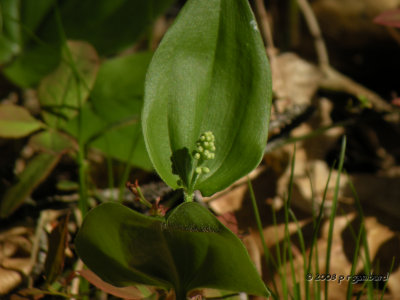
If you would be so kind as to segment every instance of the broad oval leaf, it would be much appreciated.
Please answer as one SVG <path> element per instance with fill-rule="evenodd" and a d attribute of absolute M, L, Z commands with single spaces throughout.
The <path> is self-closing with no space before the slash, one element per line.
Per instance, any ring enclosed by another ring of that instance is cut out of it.
<path fill-rule="evenodd" d="M 50 130 L 46 130 L 36 134 L 30 138 L 29 142 L 29 146 L 33 147 L 41 151 L 48 152 L 55 154 L 62 154 L 69 151 L 77 148 L 73 140 L 68 136 L 64 134 L 59 131 Z"/>
<path fill-rule="evenodd" d="M 122 161 L 128 162 L 135 166 L 148 170 L 152 170 L 152 166 L 145 147 L 141 128 L 140 115 L 143 104 L 144 84 L 146 72 L 153 53 L 147 52 L 130 54 L 129 55 L 108 60 L 101 65 L 93 88 L 91 92 L 89 101 L 80 112 L 82 115 L 70 120 L 67 124 L 65 128 L 69 133 L 76 137 L 81 134 L 86 143 L 101 150 L 105 154 Z M 81 128 L 79 131 L 79 122 L 81 122 Z"/>
<path fill-rule="evenodd" d="M 113 1 L 105 0 L 77 0 L 59 1 L 55 7 L 54 0 L 38 0 L 32 1 L 10 0 L 1 0 L 3 32 L 0 36 L 0 64 L 7 62 L 2 71 L 7 78 L 19 86 L 28 87 L 35 85 L 45 76 L 55 69 L 60 61 L 64 35 L 70 39 L 86 41 L 93 45 L 102 56 L 114 54 L 132 45 L 146 32 L 159 15 L 169 8 L 175 0 L 117 0 Z M 20 40 L 14 40 L 15 32 L 21 36 Z M 62 27 L 63 34 L 59 34 Z"/>
<path fill-rule="evenodd" d="M 46 126 L 43 123 L 31 116 L 28 110 L 21 106 L 14 105 L 10 104 L 2 104 L 0 107 L 0 137 L 7 138 L 19 138 L 24 137 Z"/>
<path fill-rule="evenodd" d="M 64 55 L 64 59 L 60 64 L 56 70 L 44 78 L 41 83 L 38 90 L 38 94 L 41 106 L 46 109 L 43 115 L 47 123 L 53 127 L 59 127 L 60 121 L 69 119 L 78 114 L 78 110 L 82 107 L 89 95 L 90 91 L 94 84 L 99 66 L 99 58 L 94 48 L 89 44 L 85 42 L 75 41 L 69 41 L 66 46 Z"/>
<path fill-rule="evenodd" d="M 145 140 L 149 154 L 155 168 L 164 181 L 174 188 L 178 188 L 179 177 L 185 186 L 193 179 L 194 162 L 191 157 L 201 133 L 211 130 L 215 137 L 215 158 L 205 162 L 203 166 L 211 171 L 201 175 L 192 189 L 199 189 L 206 197 L 226 187 L 255 168 L 261 160 L 267 137 L 271 95 L 271 83 L 269 67 L 265 52 L 257 26 L 247 0 L 189 0 L 173 25 L 165 36 L 154 56 L 147 75 L 142 123 Z"/>
<path fill-rule="evenodd" d="M 60 9 L 63 24 L 67 36 L 79 40 L 85 40 L 94 45 L 101 55 L 109 55 L 121 50 L 134 43 L 149 27 L 157 17 L 161 13 L 168 9 L 175 0 L 145 0 L 147 1 L 117 0 L 112 1 L 106 0 L 86 0 L 83 4 L 81 0 L 70 0 L 62 3 Z"/>
<path fill-rule="evenodd" d="M 270 295 L 259 276 L 243 245 L 237 237 L 223 225 L 205 208 L 195 202 L 188 202 L 182 204 L 172 211 L 166 219 L 145 216 L 116 203 L 105 203 L 92 210 L 86 217 L 75 241 L 76 250 L 85 264 L 103 280 L 115 286 L 129 286 L 137 283 L 175 289 L 178 299 L 185 299 L 186 294 L 193 289 L 208 287 L 265 296 Z"/>

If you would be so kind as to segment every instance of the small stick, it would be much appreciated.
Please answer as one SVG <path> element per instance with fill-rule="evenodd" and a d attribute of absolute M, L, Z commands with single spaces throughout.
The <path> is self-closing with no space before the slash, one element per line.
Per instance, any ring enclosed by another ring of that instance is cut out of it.
<path fill-rule="evenodd" d="M 278 52 L 274 44 L 271 27 L 270 26 L 269 18 L 264 4 L 264 0 L 255 0 L 256 12 L 258 20 L 259 20 L 261 33 L 266 44 L 267 53 L 271 56 L 276 56 Z"/>
<path fill-rule="evenodd" d="M 354 95 L 357 97 L 363 96 L 367 98 L 373 106 L 374 109 L 379 112 L 392 112 L 392 106 L 383 99 L 377 94 L 346 76 L 342 74 L 330 66 L 327 48 L 322 36 L 320 28 L 314 13 L 310 5 L 307 0 L 297 0 L 308 26 L 310 32 L 314 38 L 316 51 L 318 56 L 319 66 L 325 77 L 321 81 L 320 86 L 324 88 L 343 91 Z"/>
<path fill-rule="evenodd" d="M 72 281 L 71 287 L 70 289 L 70 293 L 74 295 L 79 295 L 79 289 L 81 276 L 76 276 Z M 84 268 L 84 264 L 82 260 L 79 259 L 75 266 L 74 270 L 77 271 L 81 270 Z M 77 298 L 71 298 L 71 300 L 77 300 Z"/>
<path fill-rule="evenodd" d="M 312 9 L 310 5 L 307 0 L 297 0 L 299 6 L 303 14 L 310 32 L 313 37 L 315 42 L 315 46 L 318 57 L 319 65 L 322 70 L 329 67 L 329 58 L 327 49 L 323 38 L 321 32 L 318 22 Z"/>

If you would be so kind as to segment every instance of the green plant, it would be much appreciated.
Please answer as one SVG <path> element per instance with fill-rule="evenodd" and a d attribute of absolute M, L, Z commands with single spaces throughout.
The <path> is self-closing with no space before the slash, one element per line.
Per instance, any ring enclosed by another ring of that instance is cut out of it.
<path fill-rule="evenodd" d="M 36 88 L 41 110 L 37 120 L 23 106 L 0 104 L 0 137 L 17 139 L 30 136 L 28 146 L 37 149 L 41 152 L 29 161 L 26 168 L 4 194 L 0 204 L 0 218 L 9 217 L 24 201 L 29 194 L 49 175 L 63 155 L 68 154 L 75 157 L 79 167 L 80 189 L 80 206 L 83 213 L 87 212 L 87 178 L 88 168 L 86 160 L 86 152 L 89 147 L 97 148 L 107 156 L 128 163 L 127 170 L 131 164 L 150 171 L 152 166 L 145 147 L 140 124 L 140 114 L 142 107 L 145 75 L 152 56 L 150 51 L 105 59 L 99 55 L 114 55 L 132 44 L 147 31 L 148 27 L 158 14 L 164 11 L 174 1 L 131 1 L 125 0 L 111 3 L 107 0 L 95 1 L 87 1 L 83 6 L 80 1 L 70 0 L 61 1 L 45 0 L 33 4 L 29 1 L 18 1 L 0 0 L 0 63 L 2 75 L 21 88 Z"/>
<path fill-rule="evenodd" d="M 320 231 L 323 219 L 323 212 L 332 171 L 334 166 L 330 169 L 318 215 L 312 215 L 313 230 L 309 248 L 307 249 L 302 229 L 290 205 L 292 194 L 296 147 L 291 163 L 291 172 L 288 187 L 288 193 L 283 210 L 285 231 L 283 249 L 279 245 L 279 240 L 276 236 L 276 259 L 271 255 L 270 250 L 266 245 L 258 207 L 250 180 L 248 181 L 249 191 L 260 237 L 265 255 L 265 264 L 274 284 L 270 291 L 273 299 L 330 299 L 328 284 L 338 282 L 339 278 L 333 273 L 323 284 L 322 280 L 315 280 L 315 274 L 330 274 L 330 262 L 332 262 L 332 240 L 335 220 L 337 216 L 338 199 L 341 176 L 343 169 L 346 147 L 346 137 L 342 141 L 340 156 L 338 163 L 338 173 L 335 186 L 331 213 L 329 217 L 329 223 L 326 252 L 325 254 L 326 262 L 322 272 L 319 265 L 318 235 Z M 354 187 L 349 178 L 348 183 L 353 194 L 358 214 L 361 220 L 358 232 L 355 231 L 349 220 L 348 225 L 355 243 L 354 254 L 351 264 L 350 277 L 355 276 L 357 267 L 360 260 L 362 261 L 365 274 L 370 274 L 372 269 L 363 210 Z M 296 233 L 300 246 L 302 261 L 302 272 L 294 267 L 295 259 L 292 253 L 292 240 L 288 228 L 290 221 L 296 225 Z M 383 299 L 388 281 L 386 281 L 382 290 L 378 293 L 374 290 L 373 281 L 366 281 L 358 293 L 358 298 L 365 294 L 367 299 Z M 347 287 L 346 299 L 353 299 L 353 283 L 349 283 Z M 277 230 L 278 226 L 274 208 L 272 208 L 273 225 Z M 292 289 L 289 288 L 288 278 L 292 278 Z M 279 275 L 279 284 L 274 277 L 274 273 Z M 391 273 L 395 257 L 388 272 Z M 304 285 L 303 290 L 300 284 L 303 280 Z M 324 285 L 324 292 L 320 289 Z M 291 270 L 288 271 L 288 264 Z"/>
<path fill-rule="evenodd" d="M 144 284 L 175 291 L 177 299 L 185 299 L 191 290 L 206 287 L 266 296 L 270 294 L 260 278 L 244 247 L 238 238 L 223 225 L 205 208 L 193 201 L 193 192 L 198 189 L 204 195 L 210 195 L 223 189 L 258 165 L 262 157 L 267 137 L 271 94 L 270 73 L 268 63 L 257 26 L 247 0 L 189 0 L 180 13 L 174 25 L 170 28 L 154 55 L 147 74 L 144 105 L 142 115 L 142 128 L 149 156 L 157 172 L 166 183 L 176 189 L 183 189 L 186 201 L 171 211 L 164 217 L 142 215 L 116 203 L 103 204 L 89 212 L 75 240 L 76 250 L 81 258 L 89 268 L 107 282 L 117 286 Z"/>

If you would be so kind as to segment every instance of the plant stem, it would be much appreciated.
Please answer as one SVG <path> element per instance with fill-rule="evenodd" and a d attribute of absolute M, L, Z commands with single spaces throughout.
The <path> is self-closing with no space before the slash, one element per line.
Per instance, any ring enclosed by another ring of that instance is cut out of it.
<path fill-rule="evenodd" d="M 184 201 L 187 202 L 191 202 L 193 201 L 194 193 L 192 192 L 189 193 L 185 191 L 184 194 Z"/>

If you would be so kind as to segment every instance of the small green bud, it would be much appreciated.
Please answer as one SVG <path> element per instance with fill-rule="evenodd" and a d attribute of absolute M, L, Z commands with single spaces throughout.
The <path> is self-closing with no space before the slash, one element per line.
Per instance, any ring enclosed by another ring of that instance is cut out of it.
<path fill-rule="evenodd" d="M 210 171 L 208 167 L 202 167 L 202 172 L 205 173 L 209 173 Z"/>
<path fill-rule="evenodd" d="M 199 160 L 201 157 L 200 153 L 196 152 L 194 155 L 194 158 L 197 160 Z"/>
<path fill-rule="evenodd" d="M 197 167 L 195 170 L 195 171 L 197 174 L 201 174 L 202 172 L 202 168 L 201 167 Z"/>

